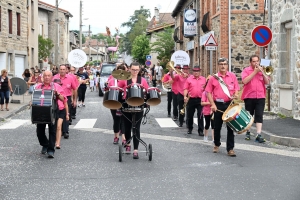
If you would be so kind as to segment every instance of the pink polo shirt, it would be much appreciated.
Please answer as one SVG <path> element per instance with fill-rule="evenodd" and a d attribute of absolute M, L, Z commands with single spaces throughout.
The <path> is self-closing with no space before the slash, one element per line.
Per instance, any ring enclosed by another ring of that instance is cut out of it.
<path fill-rule="evenodd" d="M 243 100 L 247 98 L 251 98 L 255 99 L 264 98 L 266 97 L 266 91 L 264 79 L 262 72 L 258 72 L 247 84 L 244 84 L 243 92 L 241 98 Z M 242 80 L 243 80 L 249 76 L 255 70 L 250 66 L 248 67 L 246 67 L 242 72 Z"/>
<path fill-rule="evenodd" d="M 110 79 L 114 79 L 114 78 L 111 74 L 108 78 L 108 83 Z"/>
<path fill-rule="evenodd" d="M 53 89 L 63 96 L 64 97 L 64 101 L 62 101 L 58 99 L 57 100 L 59 110 L 61 110 L 65 109 L 64 103 L 68 100 L 67 99 L 65 95 L 64 96 L 64 91 L 62 87 L 59 85 L 55 83 L 53 83 Z M 40 83 L 34 88 L 39 89 L 51 90 L 52 88 L 52 86 L 50 85 L 44 85 L 41 83 Z"/>
<path fill-rule="evenodd" d="M 80 84 L 78 80 L 77 76 L 71 73 L 67 74 L 72 77 L 74 82 L 76 86 L 76 88 L 78 88 Z"/>
<path fill-rule="evenodd" d="M 174 83 L 173 84 L 177 82 L 177 85 L 176 86 L 178 90 L 178 93 L 182 94 L 183 96 L 184 94 L 184 86 L 186 81 L 189 77 L 191 75 L 187 75 L 189 76 L 185 78 L 184 77 L 178 74 L 176 74 L 173 79 Z"/>
<path fill-rule="evenodd" d="M 108 79 L 108 87 L 114 86 L 118 87 L 118 79 L 117 81 L 117 85 L 115 85 L 115 81 L 116 79 L 112 77 L 113 78 Z"/>
<path fill-rule="evenodd" d="M 64 92 L 67 97 L 70 96 L 72 96 L 72 89 L 75 90 L 77 89 L 77 85 L 74 81 L 74 80 L 70 75 L 66 74 L 65 77 L 62 78 L 60 75 L 61 74 L 56 74 L 53 78 L 52 80 L 59 79 L 61 80 L 62 85 L 61 87 L 63 88 Z"/>
<path fill-rule="evenodd" d="M 211 111 L 211 106 L 210 104 L 205 106 L 203 106 L 202 111 L 203 115 L 210 115 Z M 207 92 L 205 91 L 202 93 L 201 102 L 208 102 L 209 104 L 209 99 L 208 101 L 207 94 Z"/>
<path fill-rule="evenodd" d="M 127 85 L 127 80 L 122 80 L 118 81 L 118 86 L 126 91 Z M 141 77 L 141 84 L 145 89 L 146 91 L 149 87 L 149 86 L 145 78 Z M 126 92 L 124 92 L 124 99 L 126 99 Z M 132 83 L 136 83 L 134 82 L 132 81 Z"/>
<path fill-rule="evenodd" d="M 184 86 L 184 90 L 188 90 L 188 93 L 191 98 L 201 98 L 204 90 L 204 86 L 206 83 L 206 78 L 202 76 L 197 77 L 197 78 L 193 75 L 191 75 L 185 82 Z"/>
<path fill-rule="evenodd" d="M 213 97 L 214 101 L 223 102 L 228 102 L 232 100 L 224 93 L 218 80 L 212 76 L 209 80 L 205 90 L 206 92 L 213 93 Z M 239 90 L 239 87 L 237 79 L 234 73 L 230 72 L 226 72 L 225 76 L 221 75 L 218 71 L 218 76 L 221 77 L 228 87 L 230 95 L 231 96 L 237 91 Z"/>
<path fill-rule="evenodd" d="M 172 80 L 172 79 L 169 72 L 164 76 L 164 78 L 162 82 L 164 83 L 169 81 Z"/>

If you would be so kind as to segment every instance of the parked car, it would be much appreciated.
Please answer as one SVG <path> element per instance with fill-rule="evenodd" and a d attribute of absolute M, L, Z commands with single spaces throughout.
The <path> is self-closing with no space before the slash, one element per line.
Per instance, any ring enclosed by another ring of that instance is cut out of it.
<path fill-rule="evenodd" d="M 103 96 L 104 94 L 105 83 L 107 83 L 108 79 L 108 77 L 113 73 L 111 72 L 115 69 L 116 65 L 115 63 L 103 63 L 100 71 L 99 84 L 99 96 Z"/>

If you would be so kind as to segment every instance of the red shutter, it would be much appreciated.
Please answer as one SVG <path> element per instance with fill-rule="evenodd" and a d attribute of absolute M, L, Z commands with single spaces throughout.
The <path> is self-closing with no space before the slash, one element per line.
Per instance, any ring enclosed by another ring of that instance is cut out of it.
<path fill-rule="evenodd" d="M 8 10 L 8 14 L 9 24 L 9 34 L 12 34 L 12 10 Z"/>
<path fill-rule="evenodd" d="M 20 13 L 17 13 L 17 35 L 20 36 L 21 34 L 21 22 L 20 24 L 21 20 Z"/>

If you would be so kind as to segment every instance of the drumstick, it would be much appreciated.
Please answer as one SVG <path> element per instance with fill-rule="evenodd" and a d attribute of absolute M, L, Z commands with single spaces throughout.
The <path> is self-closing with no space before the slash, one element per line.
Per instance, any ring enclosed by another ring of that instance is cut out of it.
<path fill-rule="evenodd" d="M 218 110 L 215 110 L 223 113 L 224 113 L 224 111 L 216 109 Z"/>

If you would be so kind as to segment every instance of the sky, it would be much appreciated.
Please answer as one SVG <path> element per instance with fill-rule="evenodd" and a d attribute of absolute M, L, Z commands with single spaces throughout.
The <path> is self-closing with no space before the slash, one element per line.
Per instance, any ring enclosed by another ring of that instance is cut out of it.
<path fill-rule="evenodd" d="M 102 33 L 106 33 L 106 25 L 110 28 L 112 35 L 116 32 L 115 27 L 119 28 L 121 33 L 125 33 L 129 30 L 125 27 L 121 27 L 121 23 L 129 21 L 130 16 L 134 14 L 134 10 L 138 10 L 142 5 L 145 8 L 150 10 L 152 19 L 154 12 L 154 7 L 160 7 L 160 13 L 166 13 L 164 12 L 172 13 L 178 1 L 179 0 L 83 0 L 83 26 L 82 31 L 88 31 L 89 24 L 91 27 L 92 34 Z M 80 0 L 58 0 L 59 4 L 59 8 L 65 9 L 70 12 L 74 16 L 70 20 L 70 30 L 79 30 L 79 22 L 80 4 Z M 42 1 L 55 6 L 57 0 L 40 0 Z"/>

